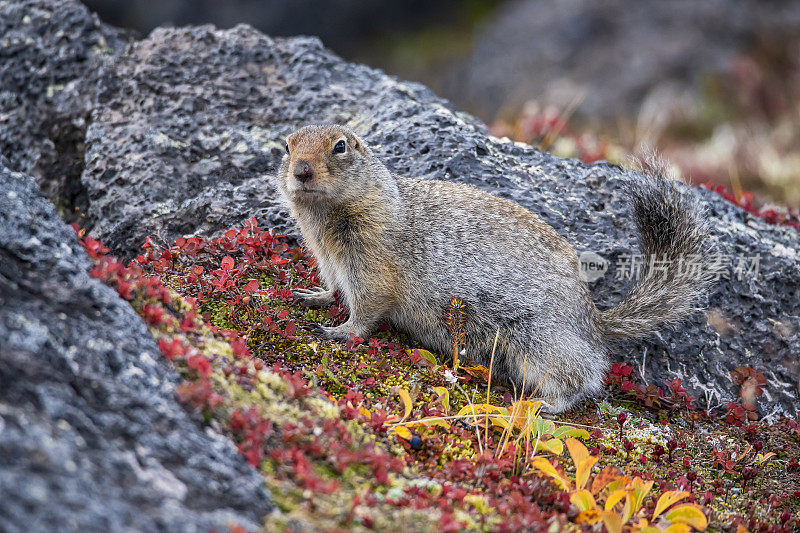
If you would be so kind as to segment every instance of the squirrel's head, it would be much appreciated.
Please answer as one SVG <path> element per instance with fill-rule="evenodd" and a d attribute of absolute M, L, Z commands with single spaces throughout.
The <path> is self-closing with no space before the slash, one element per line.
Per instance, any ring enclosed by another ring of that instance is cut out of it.
<path fill-rule="evenodd" d="M 310 125 L 290 134 L 286 142 L 286 151 L 279 171 L 280 189 L 289 200 L 296 204 L 317 204 L 356 201 L 389 186 L 391 179 L 390 174 L 358 136 L 346 127 L 338 125 Z"/>

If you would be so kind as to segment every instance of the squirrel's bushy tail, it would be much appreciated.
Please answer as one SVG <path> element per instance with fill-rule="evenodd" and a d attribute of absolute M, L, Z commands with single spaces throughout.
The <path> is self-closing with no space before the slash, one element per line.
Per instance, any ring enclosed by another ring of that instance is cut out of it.
<path fill-rule="evenodd" d="M 698 298 L 708 285 L 706 225 L 703 219 L 703 211 L 698 202 L 687 193 L 682 193 L 674 182 L 656 174 L 645 174 L 629 184 L 634 219 L 638 230 L 641 255 L 641 270 L 633 290 L 615 307 L 599 313 L 599 328 L 607 339 L 641 337 L 662 326 L 675 324 L 696 308 Z"/>

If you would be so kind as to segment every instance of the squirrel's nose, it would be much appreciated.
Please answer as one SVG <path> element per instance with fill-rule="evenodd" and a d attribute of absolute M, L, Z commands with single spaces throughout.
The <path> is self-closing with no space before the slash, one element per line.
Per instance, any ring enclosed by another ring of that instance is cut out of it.
<path fill-rule="evenodd" d="M 313 176 L 313 171 L 308 163 L 303 162 L 296 165 L 294 174 L 297 180 L 304 183 L 310 180 Z"/>

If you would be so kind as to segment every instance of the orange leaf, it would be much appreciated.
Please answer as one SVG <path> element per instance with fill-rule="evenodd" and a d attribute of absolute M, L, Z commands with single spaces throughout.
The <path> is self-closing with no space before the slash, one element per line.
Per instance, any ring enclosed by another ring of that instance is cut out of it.
<path fill-rule="evenodd" d="M 575 482 L 578 489 L 582 489 L 588 480 L 591 469 L 599 459 L 590 455 L 586 447 L 578 440 L 574 438 L 567 438 L 565 442 L 576 468 Z"/>
<path fill-rule="evenodd" d="M 631 479 L 626 476 L 621 476 L 611 481 L 607 486 L 609 494 L 621 489 L 626 489 L 630 488 Z"/>
<path fill-rule="evenodd" d="M 404 388 L 397 391 L 404 405 L 404 415 L 402 420 L 405 420 L 410 414 L 413 408 L 413 404 L 408 391 Z"/>
<path fill-rule="evenodd" d="M 485 403 L 483 404 L 469 404 L 465 406 L 457 413 L 456 417 L 463 417 L 465 422 L 482 428 L 486 427 L 490 421 L 494 425 L 499 425 L 505 428 L 506 420 L 490 415 L 508 415 L 507 409 Z"/>
<path fill-rule="evenodd" d="M 512 404 L 511 411 L 513 412 L 516 425 L 520 427 L 527 421 L 529 417 L 535 417 L 541 408 L 541 401 L 535 401 L 521 400 Z"/>
<path fill-rule="evenodd" d="M 489 378 L 489 370 L 482 365 L 477 365 L 470 367 L 461 367 L 462 371 L 463 370 L 472 376 L 487 382 Z"/>
<path fill-rule="evenodd" d="M 611 466 L 607 466 L 597 474 L 592 482 L 590 490 L 592 494 L 596 495 L 606 487 L 610 483 L 620 476 L 620 471 L 618 468 Z"/>
<path fill-rule="evenodd" d="M 576 466 L 575 482 L 577 488 L 583 488 L 588 481 L 592 467 L 598 462 L 598 457 L 590 456 L 583 460 L 580 464 Z"/>
<path fill-rule="evenodd" d="M 657 527 L 651 526 L 645 518 L 641 518 L 637 524 L 631 529 L 637 533 L 663 533 L 663 531 Z"/>
<path fill-rule="evenodd" d="M 590 455 L 587 449 L 579 440 L 570 437 L 570 438 L 565 439 L 565 443 L 576 467 L 584 461 Z"/>
<path fill-rule="evenodd" d="M 598 522 L 601 518 L 601 512 L 596 509 L 589 509 L 591 510 L 582 511 L 575 517 L 574 522 L 579 525 L 592 525 Z"/>

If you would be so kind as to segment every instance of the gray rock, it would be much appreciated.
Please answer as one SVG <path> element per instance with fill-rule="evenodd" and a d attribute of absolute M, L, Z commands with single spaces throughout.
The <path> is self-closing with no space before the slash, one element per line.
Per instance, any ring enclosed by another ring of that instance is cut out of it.
<path fill-rule="evenodd" d="M 54 206 L 43 198 L 32 178 L 9 170 L 7 161 L 0 156 L 0 531 L 11 533 L 26 531 L 191 531 L 225 530 L 230 522 L 255 530 L 271 507 L 262 477 L 246 463 L 229 440 L 191 420 L 173 398 L 177 375 L 165 364 L 151 335 L 131 306 L 111 289 L 89 275 L 90 262 L 71 229 L 57 216 Z"/>
<path fill-rule="evenodd" d="M 614 0 L 599 2 L 588 0 L 523 0 L 503 4 L 478 34 L 472 57 L 464 68 L 464 83 L 448 87 L 448 93 L 459 103 L 490 119 L 499 112 L 517 110 L 528 100 L 536 98 L 565 107 L 575 98 L 581 98 L 578 114 L 587 119 L 616 119 L 622 114 L 637 113 L 644 102 L 653 97 L 653 105 L 675 104 L 695 98 L 709 74 L 720 73 L 731 67 L 733 59 L 753 45 L 758 36 L 772 39 L 795 34 L 800 30 L 800 5 L 794 1 L 726 0 L 709 0 L 698 2 L 691 0 Z"/>
<path fill-rule="evenodd" d="M 635 174 L 607 164 L 586 165 L 487 136 L 486 128 L 472 117 L 457 112 L 423 86 L 403 82 L 375 70 L 345 62 L 311 38 L 271 39 L 245 25 L 223 31 L 210 27 L 159 29 L 105 68 L 97 102 L 87 134 L 86 166 L 82 179 L 89 197 L 88 217 L 94 232 L 121 254 L 135 255 L 148 233 L 168 241 L 184 233 L 220 233 L 254 215 L 263 225 L 294 233 L 270 180 L 282 155 L 284 136 L 301 125 L 317 122 L 344 122 L 366 138 L 387 164 L 400 174 L 467 182 L 531 208 L 583 251 L 595 251 L 613 262 L 608 274 L 592 285 L 598 304 L 606 307 L 620 300 L 633 282 L 617 278 L 614 266 L 622 254 L 635 252 L 635 237 L 621 183 Z M 645 381 L 663 385 L 664 380 L 679 377 L 704 404 L 714 406 L 738 394 L 728 372 L 738 366 L 751 366 L 768 376 L 764 413 L 793 413 L 798 408 L 800 285 L 798 232 L 754 218 L 708 190 L 692 191 L 707 206 L 714 247 L 734 260 L 760 255 L 759 274 L 717 282 L 707 302 L 714 311 L 716 329 L 700 313 L 675 331 L 664 331 L 645 342 L 622 344 L 615 349 L 614 358 L 644 365 Z"/>
<path fill-rule="evenodd" d="M 146 34 L 159 26 L 172 25 L 179 26 L 211 23 L 218 27 L 229 28 L 241 22 L 248 23 L 266 34 L 280 36 L 313 35 L 320 37 L 330 47 L 347 57 L 392 35 L 428 24 L 441 24 L 458 19 L 458 13 L 464 9 L 465 0 L 440 0 L 433 2 L 425 0 L 407 0 L 403 2 L 388 0 L 282 0 L 237 0 L 233 2 L 223 2 L 216 0 L 131 0 L 123 2 L 116 0 L 82 0 L 85 4 L 105 21 L 116 26 L 131 28 Z"/>
<path fill-rule="evenodd" d="M 76 1 L 40 0 L 0 0 L 0 153 L 8 158 L 12 167 L 34 177 L 49 198 L 57 204 L 63 214 L 72 217 L 74 207 L 85 208 L 85 197 L 79 180 L 83 167 L 83 142 L 99 64 L 121 48 L 130 36 L 103 24 L 82 5 Z"/>

